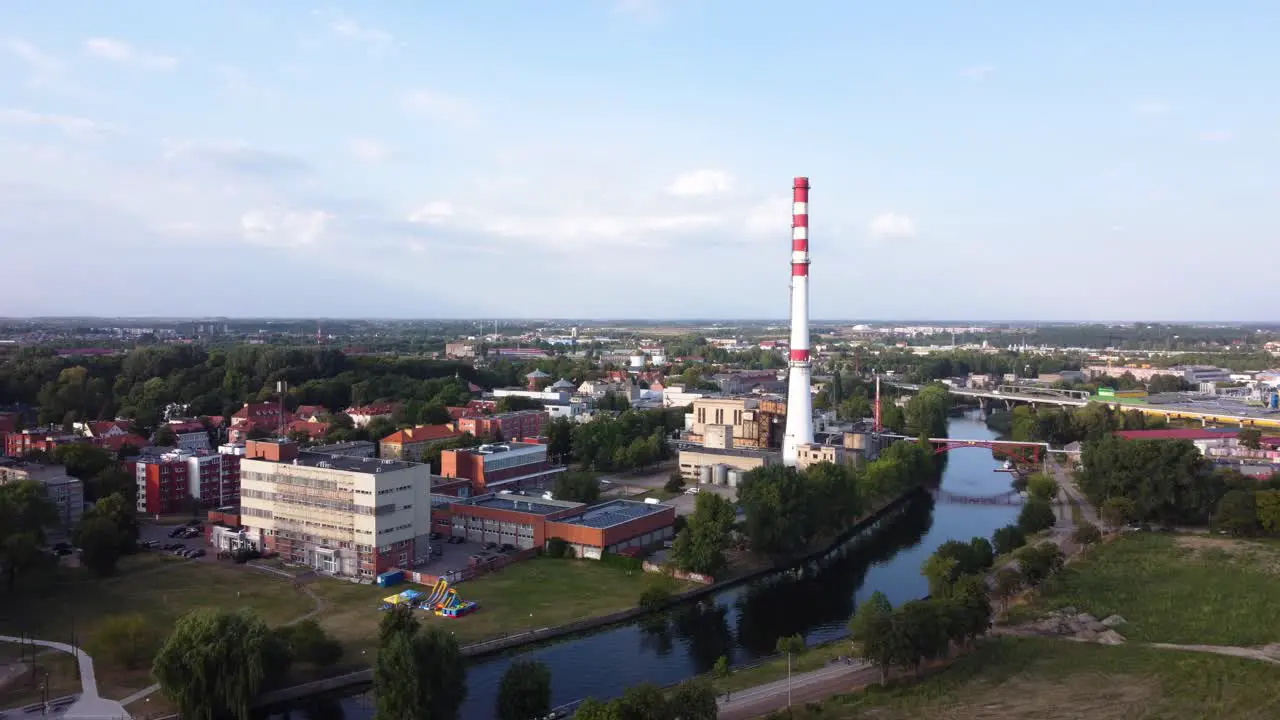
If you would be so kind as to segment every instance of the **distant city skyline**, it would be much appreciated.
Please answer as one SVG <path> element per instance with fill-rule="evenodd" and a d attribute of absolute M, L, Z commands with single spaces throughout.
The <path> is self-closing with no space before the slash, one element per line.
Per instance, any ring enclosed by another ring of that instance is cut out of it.
<path fill-rule="evenodd" d="M 22 4 L 0 11 L 0 254 L 6 280 L 0 315 L 400 318 L 519 318 L 786 319 L 791 178 L 808 175 L 812 183 L 811 312 L 817 324 L 841 316 L 904 323 L 942 314 L 1002 322 L 1264 322 L 1280 296 L 1265 264 L 1279 235 L 1280 102 L 1264 93 L 1280 6 L 1256 1 L 1217 6 L 1187 1 L 972 8 L 927 0 L 905 5 L 820 1 L 790 7 L 754 0 L 568 0 L 548 8 L 514 0 L 441 4 L 264 4 L 242 0 L 196 6 L 122 0 L 108 4 Z"/>

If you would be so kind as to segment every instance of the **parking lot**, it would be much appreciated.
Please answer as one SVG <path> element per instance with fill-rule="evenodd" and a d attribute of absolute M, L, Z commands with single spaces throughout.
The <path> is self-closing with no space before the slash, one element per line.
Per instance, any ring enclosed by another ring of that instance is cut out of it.
<path fill-rule="evenodd" d="M 467 568 L 470 564 L 470 557 L 474 555 L 502 555 L 501 549 L 485 550 L 485 543 L 473 542 L 469 541 L 459 544 L 450 544 L 447 536 L 431 541 L 433 550 L 439 548 L 441 555 L 432 557 L 428 562 L 420 564 L 413 569 L 437 575 L 443 575 L 451 571 Z"/>
<path fill-rule="evenodd" d="M 696 494 L 683 493 L 665 501 L 664 504 L 674 506 L 678 515 L 685 516 L 693 513 L 696 500 Z M 737 488 L 705 484 L 696 486 L 700 488 L 700 492 L 712 492 L 722 497 L 732 503 L 737 503 Z"/>
<path fill-rule="evenodd" d="M 205 549 L 207 554 L 199 558 L 192 558 L 198 560 L 209 560 L 216 557 L 216 553 L 210 553 L 205 541 L 204 530 L 203 526 L 198 527 L 200 534 L 192 538 L 170 538 L 168 534 L 177 528 L 184 527 L 180 524 L 161 525 L 143 524 L 140 529 L 139 536 L 139 543 L 156 542 L 161 547 L 168 545 L 182 545 L 184 550 Z M 153 548 L 145 551 L 152 552 L 173 552 Z"/>

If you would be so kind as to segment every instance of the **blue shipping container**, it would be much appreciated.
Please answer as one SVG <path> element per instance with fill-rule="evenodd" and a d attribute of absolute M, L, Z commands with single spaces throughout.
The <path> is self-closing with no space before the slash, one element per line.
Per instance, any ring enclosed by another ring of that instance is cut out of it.
<path fill-rule="evenodd" d="M 381 587 L 391 587 L 403 581 L 404 575 L 403 570 L 395 570 L 380 574 L 377 578 L 377 584 Z"/>

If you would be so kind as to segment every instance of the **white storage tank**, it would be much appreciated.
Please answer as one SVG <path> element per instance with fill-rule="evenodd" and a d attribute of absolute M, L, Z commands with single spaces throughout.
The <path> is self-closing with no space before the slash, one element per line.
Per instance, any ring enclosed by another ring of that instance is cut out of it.
<path fill-rule="evenodd" d="M 742 470 L 735 468 L 728 469 L 727 477 L 728 487 L 738 488 L 741 483 L 744 474 Z"/>
<path fill-rule="evenodd" d="M 714 466 L 714 484 L 724 486 L 728 484 L 728 473 L 729 467 L 725 464 L 718 464 Z"/>
<path fill-rule="evenodd" d="M 708 465 L 704 465 L 699 470 L 699 484 L 711 484 L 713 471 L 712 466 Z"/>

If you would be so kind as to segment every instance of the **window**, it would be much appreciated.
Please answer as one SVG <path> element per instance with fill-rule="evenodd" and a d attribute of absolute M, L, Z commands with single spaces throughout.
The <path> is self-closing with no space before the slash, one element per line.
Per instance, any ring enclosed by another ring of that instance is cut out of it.
<path fill-rule="evenodd" d="M 724 414 L 723 409 L 718 408 L 715 412 L 715 424 L 723 424 Z"/>

